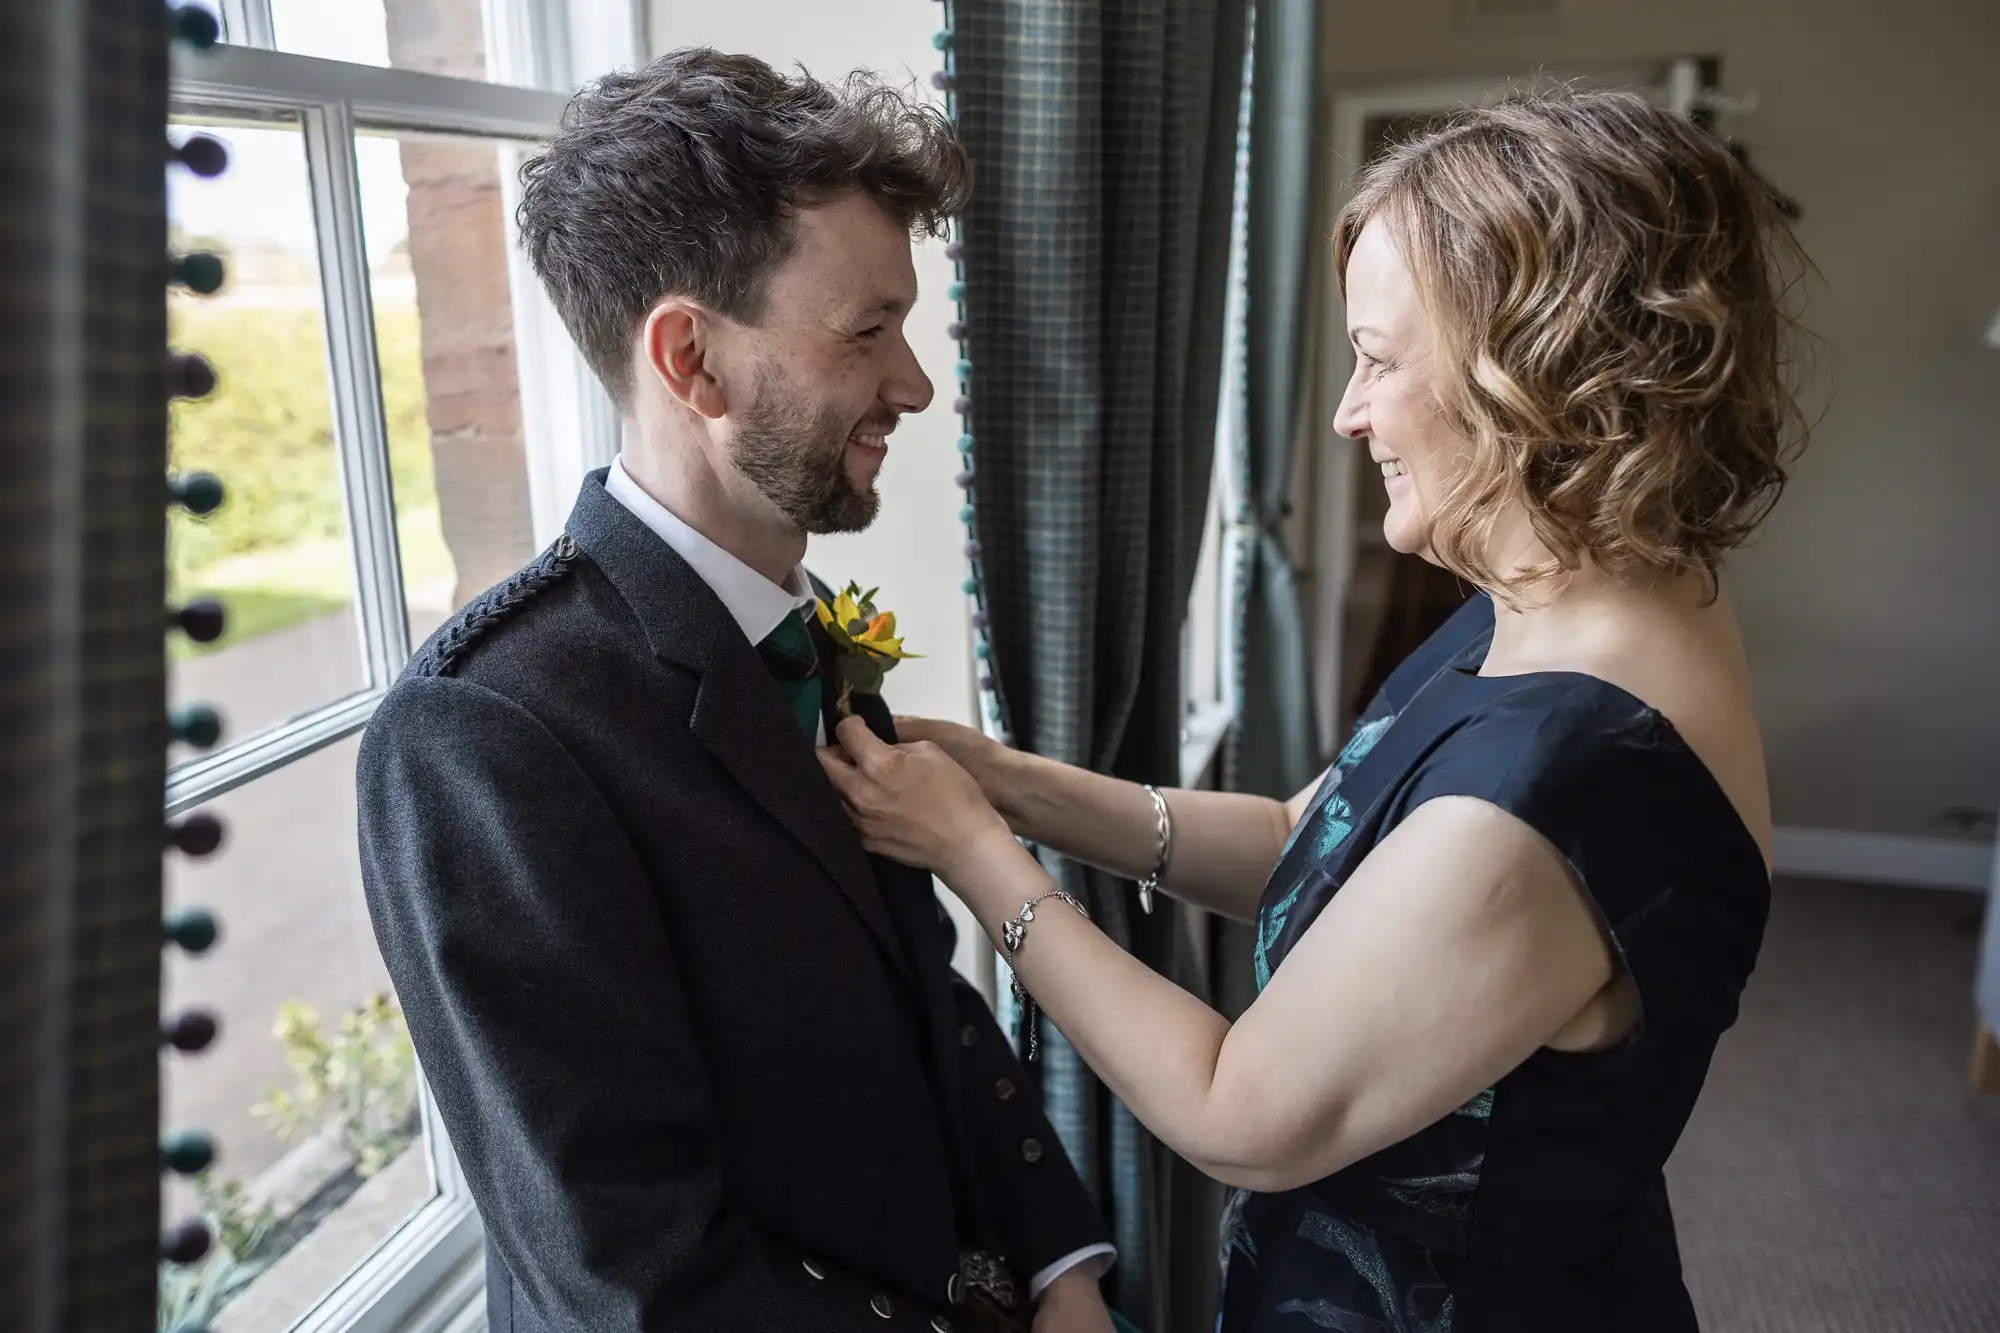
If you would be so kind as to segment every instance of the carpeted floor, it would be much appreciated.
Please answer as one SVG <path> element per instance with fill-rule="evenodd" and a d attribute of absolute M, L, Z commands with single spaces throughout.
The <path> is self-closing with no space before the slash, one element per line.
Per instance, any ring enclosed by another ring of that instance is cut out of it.
<path fill-rule="evenodd" d="M 2000 1330 L 2000 1097 L 1974 1098 L 1966 1080 L 1974 1018 L 1971 995 L 1980 899 L 1967 894 L 1844 884 L 1791 882 L 1778 885 L 1769 932 L 1738 1025 L 1723 1039 L 1702 1101 L 1667 1171 L 1688 1280 L 1707 1333 L 1995 1333 Z"/>

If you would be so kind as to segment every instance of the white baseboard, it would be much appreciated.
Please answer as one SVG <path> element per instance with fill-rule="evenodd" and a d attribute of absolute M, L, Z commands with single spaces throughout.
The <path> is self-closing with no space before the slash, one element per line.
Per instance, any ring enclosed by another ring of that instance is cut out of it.
<path fill-rule="evenodd" d="M 1773 831 L 1774 872 L 1779 875 L 1833 879 L 1986 892 L 1993 880 L 1995 850 L 1993 844 L 1922 837 L 1781 826 Z"/>

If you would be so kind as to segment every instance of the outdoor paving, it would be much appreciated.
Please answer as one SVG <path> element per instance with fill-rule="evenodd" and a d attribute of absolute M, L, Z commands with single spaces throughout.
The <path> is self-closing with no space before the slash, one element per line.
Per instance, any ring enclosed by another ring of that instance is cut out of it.
<path fill-rule="evenodd" d="M 292 1087 L 293 1077 L 272 1027 L 285 1000 L 300 999 L 320 1010 L 329 1034 L 343 1014 L 389 983 L 375 945 L 361 890 L 356 842 L 353 769 L 360 738 L 356 735 L 209 802 L 227 828 L 223 849 L 201 862 L 169 855 L 165 875 L 168 906 L 203 904 L 218 913 L 223 933 L 216 947 L 201 958 L 167 952 L 164 1003 L 169 1012 L 190 1006 L 210 1009 L 221 1018 L 222 1034 L 213 1048 L 198 1056 L 171 1055 L 163 1061 L 163 1128 L 204 1128 L 222 1146 L 216 1174 L 248 1181 L 289 1149 L 250 1109 L 273 1087 Z M 344 613 L 317 618 L 232 647 L 221 653 L 176 664 L 175 697 L 209 700 L 229 722 L 248 717 L 269 724 L 347 692 L 355 673 L 338 670 L 342 653 L 354 660 L 352 620 Z M 168 1199 L 169 1212 L 185 1212 L 192 1196 L 178 1185 Z M 416 629 L 427 634 L 440 617 L 432 613 Z"/>

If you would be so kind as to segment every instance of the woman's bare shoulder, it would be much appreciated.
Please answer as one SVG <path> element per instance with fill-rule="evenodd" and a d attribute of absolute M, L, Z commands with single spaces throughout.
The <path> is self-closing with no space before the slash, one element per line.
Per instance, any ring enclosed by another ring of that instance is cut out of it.
<path fill-rule="evenodd" d="M 1639 627 L 1594 657 L 1589 672 L 1610 682 L 1665 717 L 1718 783 L 1770 862 L 1772 818 L 1761 732 L 1756 717 L 1747 660 L 1728 602 L 1720 600 L 1692 616 L 1662 617 L 1659 624 Z"/>

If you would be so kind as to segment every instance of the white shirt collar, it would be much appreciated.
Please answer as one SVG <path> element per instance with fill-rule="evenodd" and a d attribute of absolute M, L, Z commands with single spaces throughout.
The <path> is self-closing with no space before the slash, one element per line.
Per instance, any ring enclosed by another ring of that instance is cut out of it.
<path fill-rule="evenodd" d="M 812 586 L 802 566 L 793 568 L 788 587 L 775 584 L 684 522 L 643 491 L 623 467 L 622 456 L 612 462 L 604 483 L 607 492 L 671 547 L 713 591 L 753 645 L 761 642 L 789 615 L 798 613 L 815 602 Z"/>

